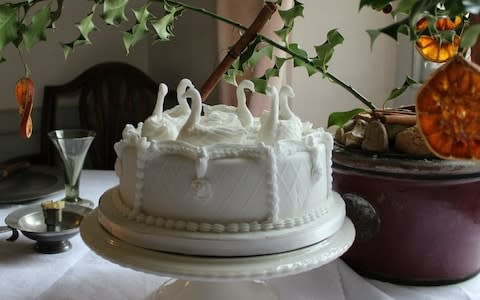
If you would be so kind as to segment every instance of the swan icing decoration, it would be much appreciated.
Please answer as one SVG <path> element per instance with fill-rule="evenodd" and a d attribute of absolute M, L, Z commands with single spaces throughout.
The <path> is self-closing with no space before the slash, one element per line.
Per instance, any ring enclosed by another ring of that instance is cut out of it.
<path fill-rule="evenodd" d="M 168 110 L 164 111 L 164 114 L 173 120 L 177 124 L 177 128 L 180 129 L 188 118 L 190 114 L 190 107 L 184 95 L 186 90 L 195 87 L 189 79 L 183 78 L 179 83 L 176 90 L 177 96 L 178 105 Z"/>
<path fill-rule="evenodd" d="M 224 119 L 223 121 L 229 122 L 236 117 L 244 128 L 249 128 L 253 126 L 254 119 L 247 105 L 245 90 L 246 89 L 250 90 L 251 92 L 255 92 L 255 86 L 253 82 L 249 80 L 243 80 L 238 86 L 236 90 L 237 102 L 237 107 L 229 106 L 231 105 L 220 104 L 212 106 L 205 104 L 203 106 L 204 112 L 207 117 L 214 115 L 220 119 Z"/>
<path fill-rule="evenodd" d="M 252 127 L 254 119 L 247 105 L 245 90 L 246 89 L 250 90 L 251 92 L 255 92 L 255 86 L 253 82 L 249 80 L 243 80 L 239 85 L 236 90 L 237 102 L 237 109 L 236 111 L 239 119 L 243 127 L 248 128 Z"/>
<path fill-rule="evenodd" d="M 281 119 L 279 118 L 280 114 L 279 93 L 277 89 L 272 86 L 268 86 L 266 90 L 266 94 L 271 100 L 271 108 L 270 112 L 266 112 L 262 115 L 260 120 L 261 126 L 258 133 L 257 140 L 259 142 L 264 142 L 265 144 L 272 145 L 277 141 L 286 139 L 295 140 L 301 140 L 302 136 L 302 132 L 301 121 L 299 127 L 298 118 Z"/>
<path fill-rule="evenodd" d="M 305 132 L 312 129 L 312 123 L 308 122 L 302 122 L 300 118 L 294 114 L 290 108 L 288 99 L 296 96 L 292 87 L 288 85 L 281 86 L 279 93 L 279 119 L 287 121 L 291 124 L 292 127 L 295 127 L 295 131 L 298 132 L 298 131 Z"/>
<path fill-rule="evenodd" d="M 198 146 L 202 146 L 221 143 L 242 143 L 244 140 L 247 132 L 242 126 L 234 126 L 231 124 L 216 124 L 205 122 L 200 122 L 201 118 L 202 103 L 200 93 L 195 88 L 191 88 L 185 92 L 184 97 L 192 99 L 192 103 L 190 115 L 178 134 L 177 140 L 186 142 Z"/>
<path fill-rule="evenodd" d="M 143 136 L 148 138 L 151 140 L 155 140 L 159 141 L 164 140 L 175 140 L 178 134 L 178 130 L 177 125 L 173 119 L 173 118 L 166 116 L 163 111 L 164 100 L 168 92 L 168 88 L 165 84 L 161 83 L 159 88 L 156 105 L 152 114 L 144 123 L 141 131 Z"/>
<path fill-rule="evenodd" d="M 266 90 L 266 94 L 271 100 L 271 108 L 270 112 L 264 112 L 261 117 L 260 121 L 261 125 L 258 133 L 257 140 L 258 142 L 262 142 L 268 145 L 272 145 L 276 140 L 276 136 L 278 129 L 279 103 L 278 105 L 279 99 L 278 90 L 272 86 L 267 86 Z"/>

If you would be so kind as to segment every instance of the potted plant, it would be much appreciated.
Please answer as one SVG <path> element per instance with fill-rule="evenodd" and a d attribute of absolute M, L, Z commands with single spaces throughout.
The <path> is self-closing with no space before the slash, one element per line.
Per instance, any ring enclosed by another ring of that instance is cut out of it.
<path fill-rule="evenodd" d="M 479 185 L 479 168 L 471 162 L 453 163 L 437 159 L 430 160 L 392 157 L 378 153 L 378 148 L 365 146 L 367 153 L 340 147 L 334 154 L 334 187 L 345 197 L 350 215 L 356 224 L 358 239 L 344 259 L 361 272 L 386 279 L 420 283 L 442 283 L 464 279 L 480 271 L 480 259 L 477 254 L 480 249 L 480 228 L 478 221 L 479 202 L 475 192 Z M 416 123 L 416 110 L 389 110 L 379 109 L 353 88 L 330 72 L 328 67 L 336 46 L 343 42 L 343 36 L 335 29 L 329 30 L 326 40 L 315 48 L 315 54 L 312 58 L 299 44 L 290 42 L 289 34 L 294 28 L 296 18 L 303 16 L 303 4 L 295 0 L 292 7 L 279 12 L 284 26 L 276 32 L 279 42 L 259 33 L 261 28 L 278 8 L 282 1 L 267 1 L 264 7 L 250 27 L 199 7 L 173 0 L 157 0 L 164 4 L 164 15 L 155 17 L 149 10 L 150 1 L 145 1 L 143 6 L 133 9 L 135 20 L 123 33 L 123 41 L 127 52 L 139 41 L 150 35 L 156 40 L 168 40 L 173 37 L 174 23 L 186 10 L 207 15 L 238 28 L 244 33 L 212 75 L 200 89 L 204 99 L 222 76 L 231 84 L 261 57 L 266 57 L 275 63 L 260 76 L 253 79 L 258 92 L 264 91 L 269 78 L 277 76 L 286 62 L 307 70 L 308 74 L 322 73 L 324 77 L 347 90 L 365 109 L 355 109 L 349 112 L 332 114 L 328 123 L 345 129 L 345 123 L 353 118 L 359 120 L 350 135 L 353 139 L 373 136 L 372 132 L 389 133 L 384 125 L 394 119 Z M 480 31 L 479 27 L 469 23 L 469 14 L 479 11 L 480 5 L 477 1 L 447 0 L 396 0 L 360 0 L 360 9 L 368 7 L 394 16 L 392 24 L 384 28 L 368 31 L 373 42 L 378 35 L 385 34 L 395 39 L 401 34 L 407 34 L 424 56 L 439 61 L 446 57 L 447 64 L 473 46 Z M 0 4 L 0 62 L 2 50 L 9 44 L 29 50 L 38 42 L 44 40 L 62 14 L 63 1 L 24 0 Z M 94 0 L 91 11 L 77 24 L 79 32 L 77 37 L 63 44 L 65 56 L 69 55 L 75 47 L 91 43 L 90 35 L 96 28 L 93 16 L 99 15 L 106 24 L 116 25 L 126 22 L 125 12 L 130 0 Z M 28 67 L 25 75 L 16 85 L 17 99 L 22 116 L 21 131 L 26 138 L 31 134 L 30 114 L 33 101 L 33 83 L 28 77 Z M 420 138 L 427 136 L 428 146 L 436 152 L 443 145 L 434 134 L 439 122 L 428 122 L 429 105 L 422 105 L 418 119 L 421 124 L 434 125 L 421 128 Z M 393 90 L 389 98 L 394 98 L 416 82 L 408 77 L 403 86 Z M 478 158 L 476 154 L 467 155 L 463 152 L 453 152 L 451 147 L 444 154 L 454 153 L 463 158 Z M 281 49 L 287 55 L 279 58 L 273 54 L 272 48 Z M 340 130 L 337 140 L 345 143 L 347 132 Z M 477 70 L 468 63 L 466 67 L 476 74 Z M 428 93 L 424 92 L 423 104 L 427 103 Z M 388 138 L 381 146 L 389 145 Z M 464 194 L 458 200 L 459 190 Z"/>

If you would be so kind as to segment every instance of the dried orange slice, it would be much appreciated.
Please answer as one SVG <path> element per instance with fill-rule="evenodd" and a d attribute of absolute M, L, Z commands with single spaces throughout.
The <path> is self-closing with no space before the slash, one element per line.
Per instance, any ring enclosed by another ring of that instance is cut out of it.
<path fill-rule="evenodd" d="M 450 30 L 454 30 L 458 28 L 462 23 L 462 18 L 458 16 L 456 16 L 453 20 L 448 17 L 442 17 L 438 18 L 435 24 L 436 29 L 440 31 Z M 417 33 L 426 30 L 428 27 L 428 19 L 425 17 L 419 20 L 416 24 L 416 29 Z"/>
<path fill-rule="evenodd" d="M 454 57 L 458 52 L 460 38 L 458 35 L 454 35 L 452 42 L 442 40 L 435 35 L 422 34 L 416 41 L 416 49 L 425 59 L 433 62 L 442 63 Z M 441 17 L 436 20 L 435 27 L 438 31 L 448 31 L 454 30 L 462 24 L 462 17 L 456 16 L 453 20 L 447 17 Z M 416 23 L 416 30 L 418 34 L 428 29 L 428 19 L 424 17 Z"/>
<path fill-rule="evenodd" d="M 467 61 L 462 56 L 457 56 L 437 70 L 418 92 L 416 103 L 417 113 L 417 123 L 430 149 L 439 157 L 450 159 L 480 159 L 480 68 L 472 63 Z"/>
<path fill-rule="evenodd" d="M 454 36 L 452 43 L 440 40 L 432 36 L 426 35 L 422 35 L 417 39 L 416 44 L 416 48 L 419 53 L 426 59 L 433 62 L 442 63 L 454 57 L 458 52 L 460 41 L 460 37 L 457 35 Z"/>

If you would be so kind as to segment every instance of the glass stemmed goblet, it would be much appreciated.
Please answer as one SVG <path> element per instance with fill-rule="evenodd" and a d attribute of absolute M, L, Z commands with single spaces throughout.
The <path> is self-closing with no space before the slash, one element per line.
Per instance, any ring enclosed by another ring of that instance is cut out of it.
<path fill-rule="evenodd" d="M 55 146 L 64 164 L 65 186 L 65 202 L 83 205 L 92 207 L 94 202 L 79 197 L 79 187 L 80 177 L 86 155 L 91 144 L 95 136 L 95 132 L 90 130 L 76 129 L 64 129 L 60 130 L 55 130 L 48 133 L 48 136 Z"/>

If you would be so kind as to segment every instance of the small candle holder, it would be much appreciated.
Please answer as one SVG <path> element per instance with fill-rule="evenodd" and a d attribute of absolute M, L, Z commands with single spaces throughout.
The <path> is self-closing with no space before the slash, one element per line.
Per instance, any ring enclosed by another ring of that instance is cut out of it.
<path fill-rule="evenodd" d="M 62 230 L 61 224 L 63 219 L 63 210 L 65 206 L 65 202 L 61 200 L 57 201 L 49 200 L 51 201 L 43 202 L 41 205 L 44 217 L 47 232 L 58 232 Z"/>

